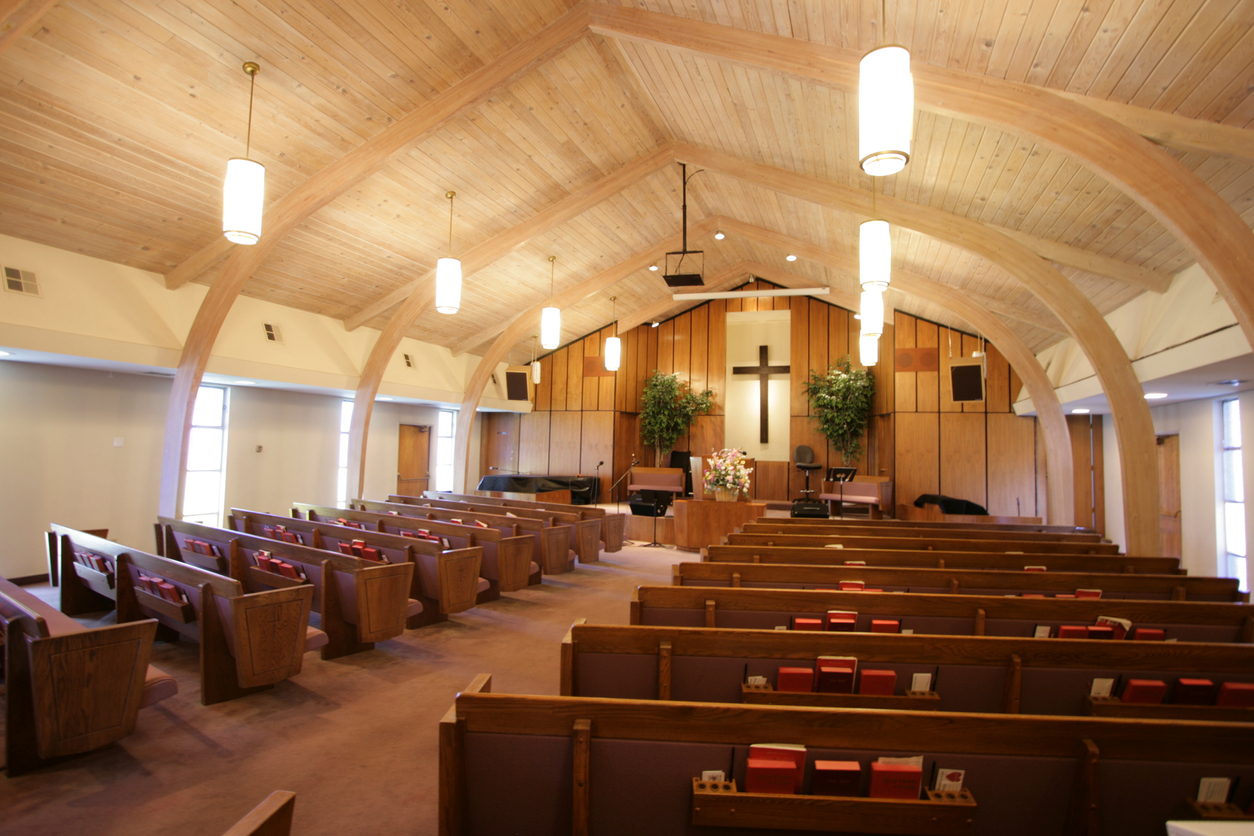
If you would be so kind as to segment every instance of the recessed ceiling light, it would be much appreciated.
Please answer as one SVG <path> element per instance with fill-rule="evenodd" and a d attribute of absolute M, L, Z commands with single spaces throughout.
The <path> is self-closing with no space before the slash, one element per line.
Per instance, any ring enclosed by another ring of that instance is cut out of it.
<path fill-rule="evenodd" d="M 1090 410 L 1087 408 L 1073 408 L 1071 411 L 1072 414 L 1089 414 Z"/>
<path fill-rule="evenodd" d="M 1155 392 L 1149 392 L 1144 394 L 1144 398 L 1148 400 L 1154 400 L 1167 398 L 1169 396 L 1167 393 Z"/>
<path fill-rule="evenodd" d="M 790 254 L 786 256 L 786 261 L 793 262 L 797 260 L 797 256 L 794 254 Z"/>
<path fill-rule="evenodd" d="M 1235 387 L 1247 382 L 1246 380 L 1232 379 L 1227 379 L 1225 380 L 1217 381 L 1211 384 L 1212 385 L 1228 386 Z"/>
<path fill-rule="evenodd" d="M 725 233 L 721 230 L 717 230 L 713 237 L 717 240 L 723 240 L 725 237 Z"/>
<path fill-rule="evenodd" d="M 235 383 L 237 385 L 255 385 L 255 381 L 247 380 L 236 380 Z"/>
<path fill-rule="evenodd" d="M 648 267 L 649 271 L 655 272 L 659 270 L 659 269 L 658 265 L 654 264 L 653 264 Z"/>

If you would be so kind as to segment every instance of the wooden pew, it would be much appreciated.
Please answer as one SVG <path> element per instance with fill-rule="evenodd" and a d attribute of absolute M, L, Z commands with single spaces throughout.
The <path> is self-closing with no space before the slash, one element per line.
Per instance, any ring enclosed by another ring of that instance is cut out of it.
<path fill-rule="evenodd" d="M 1254 645 L 1033 639 L 824 632 L 587 625 L 580 618 L 566 635 L 561 650 L 560 694 L 570 696 L 764 704 L 1082 716 L 1103 712 L 1145 712 L 1166 719 L 1254 722 L 1254 709 L 1164 703 L 1160 705 L 1123 704 L 1117 699 L 1093 701 L 1089 696 L 1093 679 L 1158 678 L 1172 687 L 1179 678 L 1207 678 L 1215 682 L 1254 682 Z M 780 666 L 814 667 L 818 656 L 856 656 L 859 668 L 889 669 L 898 674 L 894 695 L 775 691 L 774 686 Z M 910 690 L 914 674 L 928 674 L 932 687 L 920 693 Z M 765 689 L 743 685 L 746 676 L 765 676 L 770 684 Z"/>
<path fill-rule="evenodd" d="M 1126 618 L 1136 627 L 1164 629 L 1167 640 L 1248 643 L 1254 641 L 1254 609 L 1249 604 L 1177 601 L 1145 601 L 1122 599 L 1037 599 L 991 596 L 819 591 L 815 590 L 640 586 L 632 597 L 629 623 L 656 626 L 693 626 L 765 629 L 790 626 L 795 616 L 823 618 L 831 610 L 858 612 L 857 630 L 870 632 L 872 618 L 899 619 L 901 628 L 922 634 L 1031 637 L 1037 626 L 1092 625 L 1099 616 Z"/>
<path fill-rule="evenodd" d="M 1082 572 L 1026 572 L 1019 570 L 988 570 L 947 568 L 797 565 L 753 563 L 685 562 L 672 565 L 672 585 L 679 586 L 801 588 L 837 588 L 842 581 L 861 581 L 868 587 L 890 591 L 987 595 L 1021 595 L 1025 593 L 1073 593 L 1077 588 L 1102 590 L 1104 599 L 1117 598 L 1237 602 L 1249 603 L 1249 594 L 1240 592 L 1238 579 L 1194 576 Z"/>
<path fill-rule="evenodd" d="M 534 542 L 532 559 L 542 567 L 544 574 L 560 574 L 571 571 L 574 567 L 575 557 L 572 548 L 572 529 L 568 526 L 554 524 L 551 520 L 543 521 L 520 517 L 512 517 L 496 512 L 475 512 L 366 500 L 350 500 L 352 509 L 409 518 L 421 521 L 436 520 L 469 526 L 479 521 L 505 535 L 530 535 Z"/>
<path fill-rule="evenodd" d="M 762 533 L 753 533 L 752 529 L 759 524 L 750 523 L 745 526 L 746 532 L 729 534 L 727 541 L 728 545 L 772 545 L 806 547 L 822 547 L 828 544 L 839 544 L 848 549 L 902 550 L 919 551 L 956 551 L 1022 554 L 1028 556 L 1051 554 L 1118 556 L 1118 545 L 1113 543 L 1067 543 L 1014 540 L 983 540 L 921 536 L 902 536 L 850 537 L 822 534 L 817 535 Z"/>
<path fill-rule="evenodd" d="M 327 660 L 369 650 L 377 643 L 403 634 L 406 621 L 421 612 L 422 602 L 408 598 L 414 568 L 412 563 L 384 564 L 313 548 L 167 518 L 158 518 L 168 528 L 167 543 L 171 537 L 181 544 L 189 537 L 214 543 L 226 543 L 230 576 L 249 591 L 300 588 L 310 589 L 313 611 L 319 614 L 327 640 L 321 648 L 322 659 Z M 305 572 L 306 580 L 292 579 L 258 568 L 255 557 L 261 549 Z"/>
<path fill-rule="evenodd" d="M 602 520 L 594 518 L 582 518 L 579 514 L 537 509 L 510 507 L 463 500 L 432 499 L 394 495 L 389 495 L 387 502 L 418 507 L 426 506 L 451 511 L 503 515 L 509 518 L 524 518 L 538 521 L 548 525 L 566 526 L 570 531 L 570 541 L 581 563 L 598 562 L 601 548 Z"/>
<path fill-rule="evenodd" d="M 501 505 L 511 508 L 523 508 L 537 510 L 546 510 L 578 514 L 580 519 L 599 519 L 602 525 L 601 536 L 605 552 L 619 552 L 623 547 L 626 515 L 610 512 L 597 506 L 568 506 L 560 504 L 509 499 L 475 494 L 467 495 L 428 491 L 423 493 L 423 498 L 430 498 L 487 503 Z M 403 497 L 402 501 L 408 501 L 419 497 Z M 389 497 L 393 502 L 395 497 Z"/>
<path fill-rule="evenodd" d="M 753 828 L 794 834 L 818 830 L 829 832 L 1049 836 L 1072 832 L 1103 836 L 1161 833 L 1165 821 L 1187 811 L 1202 776 L 1229 776 L 1239 788 L 1236 803 L 1248 804 L 1254 791 L 1254 724 L 1173 722 L 849 709 L 828 709 L 491 694 L 489 676 L 482 675 L 460 693 L 439 726 L 441 836 L 483 836 L 514 832 L 557 833 L 739 834 Z M 702 770 L 730 770 L 727 776 L 743 789 L 747 745 L 768 742 L 806 745 L 806 792 L 814 759 L 860 761 L 865 781 L 869 762 L 880 756 L 922 755 L 927 785 L 935 767 L 965 770 L 964 795 L 916 801 L 801 795 L 769 795 L 718 791 L 699 786 Z"/>
<path fill-rule="evenodd" d="M 976 523 L 953 523 L 917 520 L 881 520 L 877 521 L 858 518 L 830 518 L 826 519 L 779 517 L 762 517 L 757 521 L 805 526 L 820 525 L 836 528 L 863 528 L 872 530 L 905 533 L 921 530 L 938 533 L 957 532 L 959 536 L 968 531 L 987 532 L 1058 534 L 1063 535 L 1080 535 L 1096 541 L 1103 539 L 1099 533 L 1092 530 L 1073 526 L 1062 526 L 1038 524 Z"/>
<path fill-rule="evenodd" d="M 1023 531 L 988 530 L 972 530 L 952 531 L 941 528 L 926 529 L 922 528 L 896 529 L 891 525 L 832 525 L 825 520 L 762 517 L 742 529 L 746 533 L 770 533 L 848 537 L 915 537 L 966 540 L 991 540 L 1072 543 L 1101 543 L 1100 537 L 1094 533 L 1043 533 Z"/>
<path fill-rule="evenodd" d="M 225 833 L 224 836 L 290 836 L 296 793 L 288 791 L 276 791 L 272 793 Z"/>
<path fill-rule="evenodd" d="M 869 566 L 891 566 L 978 569 L 994 569 L 1021 571 L 1028 565 L 1045 566 L 1047 571 L 1119 573 L 1181 574 L 1179 558 L 1169 557 L 1132 557 L 1120 555 L 1031 555 L 962 551 L 922 551 L 752 545 L 712 545 L 702 551 L 703 561 L 714 562 L 795 564 L 816 565 L 845 565 L 852 561 L 862 561 Z"/>
<path fill-rule="evenodd" d="M 502 592 L 515 591 L 541 582 L 541 569 L 531 558 L 534 548 L 534 538 L 529 535 L 504 535 L 496 529 L 464 525 L 363 511 L 340 509 L 303 503 L 294 503 L 293 516 L 304 515 L 308 520 L 325 522 L 342 519 L 362 525 L 384 533 L 396 534 L 421 528 L 448 540 L 451 548 L 468 548 L 477 546 L 482 548 L 481 575 L 491 583 L 490 591 L 480 596 L 480 601 L 497 599 Z"/>
<path fill-rule="evenodd" d="M 482 558 L 482 548 L 447 550 L 429 541 L 378 532 L 361 530 L 327 522 L 316 522 L 232 508 L 229 521 L 232 529 L 256 536 L 282 540 L 279 526 L 305 540 L 304 545 L 343 554 L 340 543 L 351 545 L 352 540 L 362 540 L 390 563 L 410 562 L 415 566 L 409 597 L 422 602 L 422 612 L 407 618 L 407 629 L 448 621 L 448 615 L 474 608 L 479 594 L 488 591 L 490 583 L 479 576 Z"/>
<path fill-rule="evenodd" d="M 149 664 L 157 623 L 153 620 L 88 629 L 7 580 L 0 578 L 0 633 L 4 634 L 3 653 L 5 680 L 5 767 L 10 778 L 53 764 L 63 758 L 105 746 L 133 733 L 139 709 L 178 693 L 175 679 Z"/>
<path fill-rule="evenodd" d="M 268 689 L 301 671 L 304 651 L 323 645 L 327 637 L 321 631 L 308 628 L 312 591 L 306 587 L 247 594 L 239 582 L 204 569 L 55 525 L 51 527 L 60 539 L 62 554 L 91 553 L 106 559 L 112 569 L 118 624 L 154 619 L 160 624 L 155 637 L 164 641 L 187 639 L 199 644 L 199 670 L 202 704 L 209 705 Z M 138 577 L 142 574 L 170 583 L 186 602 L 171 602 L 143 588 Z M 69 573 L 63 575 L 63 584 L 72 579 Z"/>

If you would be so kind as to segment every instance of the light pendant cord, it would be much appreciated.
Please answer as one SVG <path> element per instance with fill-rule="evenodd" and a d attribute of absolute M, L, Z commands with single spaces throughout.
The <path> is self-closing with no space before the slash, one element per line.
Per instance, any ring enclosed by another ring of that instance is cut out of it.
<path fill-rule="evenodd" d="M 452 243 L 453 233 L 453 220 L 454 208 L 453 201 L 455 197 L 455 191 L 448 191 L 445 196 L 450 202 L 449 236 L 448 251 L 450 259 L 453 255 Z"/>
<path fill-rule="evenodd" d="M 554 280 L 556 255 L 551 255 L 548 259 L 551 265 L 551 282 L 550 305 L 551 307 L 555 307 L 554 302 Z"/>
<path fill-rule="evenodd" d="M 250 92 L 250 97 L 246 138 L 246 150 L 245 159 L 250 158 L 251 128 L 251 122 L 252 118 L 256 76 L 260 69 L 258 64 L 254 62 L 245 62 L 243 69 L 251 77 Z"/>

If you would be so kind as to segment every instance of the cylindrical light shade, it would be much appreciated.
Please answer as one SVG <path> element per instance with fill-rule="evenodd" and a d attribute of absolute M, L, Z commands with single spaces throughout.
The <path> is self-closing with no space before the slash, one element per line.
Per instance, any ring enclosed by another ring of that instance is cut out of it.
<path fill-rule="evenodd" d="M 540 341 L 543 348 L 548 349 L 555 349 L 559 347 L 561 334 L 561 318 L 560 309 L 556 307 L 545 307 L 542 311 Z"/>
<path fill-rule="evenodd" d="M 884 308 L 883 295 L 879 290 L 863 290 L 861 295 L 860 310 L 860 331 L 863 336 L 872 335 L 879 337 L 883 332 Z"/>
<path fill-rule="evenodd" d="M 604 351 L 604 364 L 607 371 L 616 371 L 620 368 L 621 358 L 621 339 L 615 336 L 606 339 Z"/>
<path fill-rule="evenodd" d="M 223 232 L 225 237 L 233 243 L 251 245 L 257 243 L 261 233 L 264 201 L 265 169 L 260 163 L 244 158 L 233 158 L 228 160 L 227 169 L 224 185 L 223 214 Z"/>
<path fill-rule="evenodd" d="M 902 46 L 885 46 L 868 53 L 860 62 L 859 85 L 859 155 L 861 168 L 870 176 L 884 176 L 894 174 L 903 169 L 909 158 L 913 123 L 914 97 L 909 52 Z"/>
<path fill-rule="evenodd" d="M 878 361 L 878 336 L 863 334 L 859 340 L 860 362 L 862 366 L 869 367 L 876 365 Z"/>
<path fill-rule="evenodd" d="M 539 360 L 536 360 L 531 363 L 531 375 L 533 384 L 538 385 L 541 383 L 541 364 Z"/>
<path fill-rule="evenodd" d="M 442 314 L 456 314 L 460 306 L 462 280 L 461 261 L 454 258 L 439 258 L 437 262 L 435 296 L 435 309 Z"/>
<path fill-rule="evenodd" d="M 861 223 L 859 233 L 859 280 L 863 289 L 876 288 L 883 291 L 889 286 L 891 278 L 891 245 L 889 222 L 882 220 L 871 220 Z"/>

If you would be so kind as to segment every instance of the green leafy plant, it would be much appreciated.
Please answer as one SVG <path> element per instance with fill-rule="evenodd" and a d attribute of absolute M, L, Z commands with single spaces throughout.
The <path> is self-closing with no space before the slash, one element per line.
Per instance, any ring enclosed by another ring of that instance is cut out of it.
<path fill-rule="evenodd" d="M 858 459 L 863 452 L 861 438 L 871 411 L 875 386 L 874 378 L 868 370 L 853 370 L 850 358 L 847 354 L 822 374 L 812 371 L 806 389 L 811 408 L 811 417 L 818 419 L 821 431 L 835 449 L 839 450 L 845 464 Z"/>
<path fill-rule="evenodd" d="M 713 404 L 713 392 L 707 389 L 698 394 L 691 391 L 687 384 L 679 381 L 676 375 L 665 375 L 655 370 L 644 386 L 640 416 L 640 433 L 642 440 L 655 448 L 657 465 L 661 466 L 663 455 L 668 452 L 677 440 L 688 431 L 698 414 L 709 412 Z"/>

